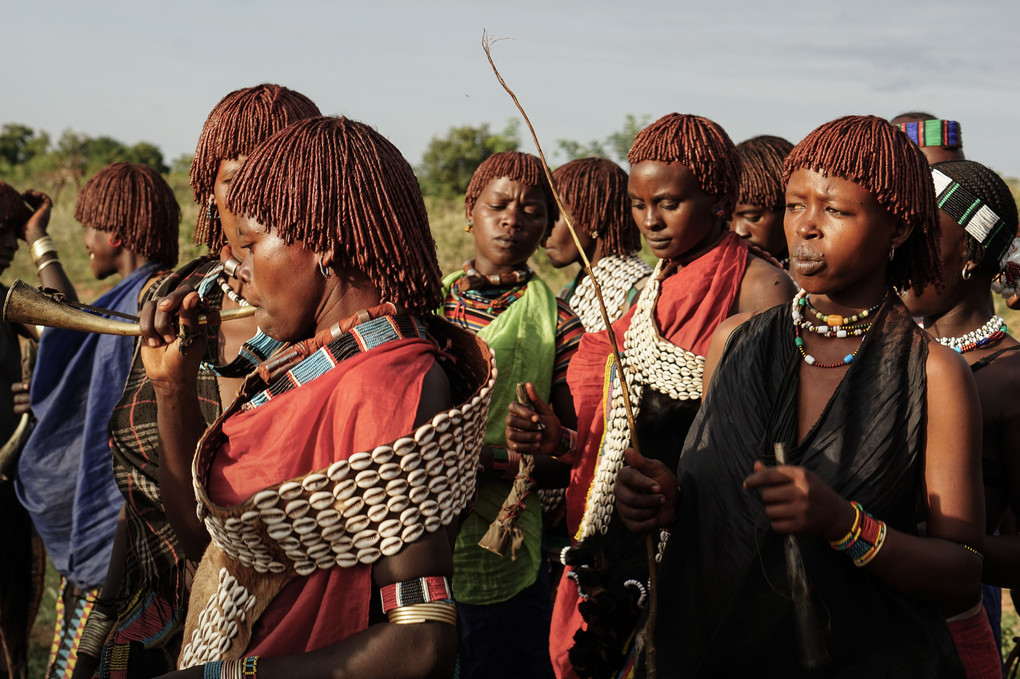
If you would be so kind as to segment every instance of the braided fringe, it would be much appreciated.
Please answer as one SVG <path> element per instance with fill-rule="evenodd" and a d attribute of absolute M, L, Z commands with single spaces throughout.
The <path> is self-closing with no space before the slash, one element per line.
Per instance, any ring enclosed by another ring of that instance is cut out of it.
<path fill-rule="evenodd" d="M 17 190 L 5 182 L 0 181 L 0 223 L 9 224 L 22 224 L 32 215 Z"/>
<path fill-rule="evenodd" d="M 465 198 L 465 216 L 470 219 L 472 211 L 480 195 L 490 182 L 504 177 L 516 182 L 541 189 L 546 203 L 548 219 L 547 235 L 551 232 L 552 226 L 559 217 L 559 211 L 539 158 L 531 154 L 515 151 L 506 151 L 494 154 L 481 163 L 475 171 L 467 188 Z"/>
<path fill-rule="evenodd" d="M 571 161 L 553 171 L 553 180 L 563 199 L 569 207 L 576 228 L 586 233 L 597 232 L 602 244 L 602 254 L 624 257 L 641 250 L 641 236 L 630 210 L 630 200 L 627 192 L 628 176 L 616 163 L 603 158 L 584 158 Z"/>
<path fill-rule="evenodd" d="M 423 199 L 411 167 L 392 143 L 367 125 L 342 117 L 319 117 L 299 121 L 276 133 L 252 153 L 233 180 L 226 207 L 239 215 L 244 215 L 277 232 L 288 244 L 301 243 L 305 248 L 322 253 L 333 252 L 337 268 L 355 268 L 365 273 L 386 299 L 415 315 L 429 313 L 441 303 L 440 271 Z"/>
<path fill-rule="evenodd" d="M 881 118 L 873 116 L 845 116 L 824 124 L 817 128 L 796 146 L 785 161 L 783 179 L 786 184 L 794 171 L 804 168 L 852 181 L 873 193 L 878 203 L 893 215 L 913 227 L 913 232 L 904 245 L 897 249 L 895 259 L 889 264 L 888 279 L 891 285 L 900 290 L 922 288 L 928 284 L 940 285 L 942 276 L 939 252 L 940 231 L 933 185 L 928 164 L 920 149 L 903 133 Z"/>
<path fill-rule="evenodd" d="M 783 180 L 783 161 L 795 145 L 782 137 L 764 135 L 749 139 L 737 145 L 736 149 L 741 161 L 741 171 L 737 203 L 758 206 L 773 210 L 781 210 L 785 203 L 785 184 Z"/>
<path fill-rule="evenodd" d="M 740 161 L 730 137 L 720 125 L 706 118 L 688 114 L 671 113 L 652 123 L 637 135 L 628 154 L 628 161 L 632 167 L 638 163 L 646 161 L 655 161 L 669 163 L 677 162 L 687 167 L 698 181 L 702 191 L 715 198 L 723 200 L 723 217 L 728 220 L 732 213 L 740 176 Z"/>
<path fill-rule="evenodd" d="M 81 223 L 109 233 L 122 241 L 127 249 L 142 255 L 167 267 L 175 265 L 178 257 L 178 232 L 181 213 L 172 189 L 156 170 L 138 163 L 116 162 L 101 170 L 86 182 L 79 193 L 74 218 Z"/>
<path fill-rule="evenodd" d="M 215 106 L 205 122 L 191 165 L 190 180 L 195 201 L 201 206 L 206 205 L 213 196 L 214 185 L 220 162 L 249 155 L 256 146 L 277 131 L 298 120 L 322 115 L 317 106 L 303 94 L 275 84 L 263 84 L 233 91 L 227 95 Z M 196 243 L 204 243 L 216 252 L 226 241 L 219 220 L 209 218 L 205 210 L 199 210 L 197 222 L 193 238 Z"/>

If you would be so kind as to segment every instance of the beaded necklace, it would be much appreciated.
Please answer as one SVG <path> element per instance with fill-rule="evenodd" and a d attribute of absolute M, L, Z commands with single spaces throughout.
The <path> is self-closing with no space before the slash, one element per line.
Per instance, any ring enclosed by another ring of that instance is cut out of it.
<path fill-rule="evenodd" d="M 232 289 L 227 280 L 227 276 L 225 271 L 221 271 L 217 277 L 217 282 L 225 295 L 240 307 L 247 307 L 251 304 L 238 293 Z"/>
<path fill-rule="evenodd" d="M 794 342 L 805 363 L 814 367 L 827 368 L 838 368 L 850 364 L 857 356 L 863 341 L 849 354 L 836 363 L 822 363 L 806 352 L 801 334 L 802 328 L 827 338 L 845 338 L 849 336 L 863 336 L 871 329 L 871 322 L 859 322 L 879 309 L 888 297 L 888 290 L 877 304 L 847 318 L 837 314 L 823 314 L 810 305 L 808 293 L 802 289 L 795 297 L 791 304 L 791 316 L 795 334 Z M 828 325 L 813 325 L 803 312 L 807 311 Z"/>
<path fill-rule="evenodd" d="M 474 266 L 474 260 L 469 260 L 464 263 L 463 268 L 466 275 L 457 281 L 462 290 L 481 289 L 488 287 L 498 287 L 526 283 L 534 272 L 526 265 L 521 268 L 505 274 L 481 274 Z"/>
<path fill-rule="evenodd" d="M 951 348 L 960 353 L 965 353 L 981 347 L 993 344 L 1005 337 L 1007 330 L 1007 325 L 1001 316 L 995 315 L 978 329 L 959 337 L 940 337 L 936 340 L 941 344 Z"/>
<path fill-rule="evenodd" d="M 626 302 L 630 291 L 637 282 L 651 273 L 651 268 L 639 257 L 635 255 L 625 256 L 609 255 L 600 258 L 592 268 L 592 273 L 599 284 L 606 307 L 609 312 L 610 322 L 615 322 L 626 310 Z M 604 323 L 593 284 L 590 276 L 585 276 L 575 289 L 568 302 L 580 320 L 586 332 L 598 332 L 605 329 Z"/>

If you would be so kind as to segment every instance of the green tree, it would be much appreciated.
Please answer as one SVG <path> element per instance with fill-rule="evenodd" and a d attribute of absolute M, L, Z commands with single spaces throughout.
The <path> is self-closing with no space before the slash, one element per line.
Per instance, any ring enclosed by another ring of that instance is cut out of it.
<path fill-rule="evenodd" d="M 592 140 L 584 144 L 573 140 L 561 139 L 557 140 L 558 151 L 557 155 L 564 155 L 567 161 L 585 157 L 600 157 L 610 159 L 622 164 L 626 163 L 627 155 L 635 137 L 648 123 L 648 115 L 638 117 L 628 113 L 621 129 L 611 133 L 603 140 Z"/>
<path fill-rule="evenodd" d="M 518 149 L 520 142 L 518 121 L 510 120 L 501 132 L 492 132 L 487 124 L 476 126 L 462 126 L 450 128 L 446 135 L 433 137 L 423 155 L 422 162 L 417 171 L 420 186 L 426 195 L 448 198 L 456 197 L 464 193 L 477 166 L 491 155 L 499 152 Z"/>
<path fill-rule="evenodd" d="M 153 144 L 143 141 L 141 141 L 126 149 L 125 159 L 134 162 L 147 165 L 163 175 L 169 173 L 170 169 L 166 164 L 161 150 Z"/>
<path fill-rule="evenodd" d="M 8 167 L 27 165 L 34 157 L 46 153 L 50 144 L 50 139 L 48 134 L 44 132 L 37 132 L 28 126 L 17 123 L 6 123 L 0 130 L 0 162 Z"/>

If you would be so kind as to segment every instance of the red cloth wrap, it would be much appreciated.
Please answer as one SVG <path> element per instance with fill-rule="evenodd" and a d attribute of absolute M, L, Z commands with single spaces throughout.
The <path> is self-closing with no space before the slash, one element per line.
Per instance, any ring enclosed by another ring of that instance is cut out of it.
<path fill-rule="evenodd" d="M 435 361 L 435 344 L 421 339 L 397 340 L 350 358 L 325 374 L 250 411 L 239 412 L 222 423 L 228 441 L 217 454 L 210 471 L 209 494 L 213 502 L 222 506 L 236 505 L 265 487 L 327 467 L 335 462 L 412 432 L 424 377 Z M 350 568 L 336 567 L 294 579 L 276 596 L 254 626 L 246 655 L 277 656 L 305 652 L 328 646 L 367 628 L 371 593 L 370 566 L 360 565 Z"/>
<path fill-rule="evenodd" d="M 661 338 L 701 356 L 706 354 L 714 331 L 733 311 L 748 262 L 748 246 L 735 234 L 731 232 L 725 235 L 716 247 L 671 275 L 661 283 L 659 296 L 654 309 L 655 322 Z M 586 498 L 594 473 L 609 406 L 603 400 L 607 360 L 611 353 L 608 334 L 604 332 L 585 334 L 568 368 L 567 377 L 578 419 L 578 450 L 566 495 L 566 523 L 571 539 L 576 534 L 583 516 Z M 577 608 L 577 588 L 573 581 L 567 579 L 568 567 L 558 587 L 551 625 L 550 650 L 556 675 L 561 679 L 575 676 L 567 656 L 575 631 L 584 624 Z M 621 351 L 625 333 L 636 310 L 636 305 L 612 325 Z"/>
<path fill-rule="evenodd" d="M 995 640 L 988 616 L 983 606 L 978 606 L 975 614 L 961 620 L 948 621 L 948 626 L 968 679 L 1002 679 L 1002 661 Z"/>

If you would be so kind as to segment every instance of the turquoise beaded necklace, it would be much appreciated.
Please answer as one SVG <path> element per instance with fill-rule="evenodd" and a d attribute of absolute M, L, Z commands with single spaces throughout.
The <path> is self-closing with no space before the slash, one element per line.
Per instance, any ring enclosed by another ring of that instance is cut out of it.
<path fill-rule="evenodd" d="M 806 364 L 822 368 L 836 368 L 848 365 L 855 359 L 861 345 L 837 363 L 822 363 L 806 352 L 800 329 L 806 329 L 824 337 L 835 338 L 844 338 L 850 336 L 864 336 L 871 328 L 871 322 L 861 322 L 879 309 L 888 297 L 888 291 L 877 304 L 847 318 L 837 314 L 823 314 L 810 305 L 809 295 L 805 290 L 801 290 L 792 301 L 791 313 L 795 334 L 794 343 Z M 813 325 L 807 317 L 805 310 L 827 325 L 820 326 Z"/>

